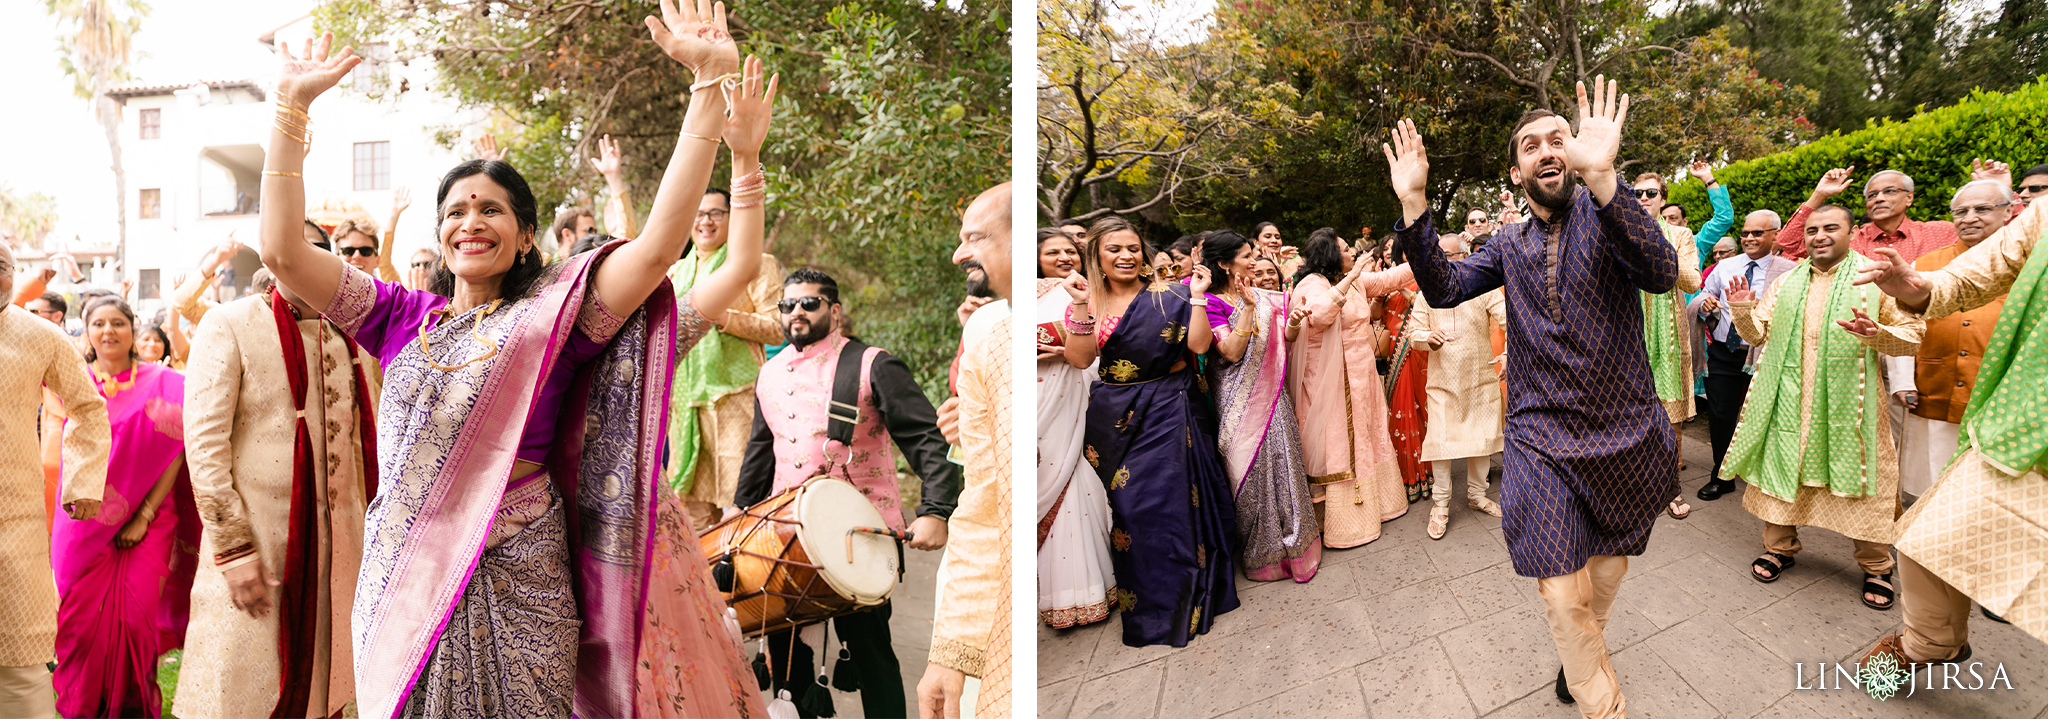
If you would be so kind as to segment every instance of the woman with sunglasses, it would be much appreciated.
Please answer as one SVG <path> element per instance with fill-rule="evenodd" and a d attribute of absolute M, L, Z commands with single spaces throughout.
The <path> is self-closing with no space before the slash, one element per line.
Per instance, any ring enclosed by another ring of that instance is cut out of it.
<path fill-rule="evenodd" d="M 1679 278 L 1673 289 L 1662 294 L 1640 293 L 1644 319 L 1644 336 L 1657 394 L 1665 409 L 1679 443 L 1679 470 L 1686 468 L 1683 458 L 1683 435 L 1678 426 L 1695 415 L 1690 322 L 1685 313 L 1685 297 L 1701 288 L 1700 255 L 1690 229 L 1665 223 L 1661 213 L 1668 196 L 1668 187 L 1658 173 L 1641 173 L 1633 185 L 1637 200 L 1651 217 L 1655 218 L 1679 260 Z M 1668 512 L 1676 519 L 1686 519 L 1691 509 L 1682 494 L 1670 501 Z"/>
<path fill-rule="evenodd" d="M 661 19 L 645 19 L 655 45 L 695 74 L 673 155 L 642 236 L 548 266 L 541 262 L 535 197 L 516 169 L 496 159 L 463 162 L 445 174 L 435 198 L 441 265 L 426 292 L 383 281 L 303 244 L 296 231 L 306 209 L 302 174 L 310 105 L 359 62 L 347 48 L 330 55 L 331 36 L 308 42 L 302 54 L 285 53 L 264 179 L 263 254 L 280 283 L 311 303 L 387 366 L 378 425 L 379 487 L 366 519 L 364 555 L 353 610 L 357 701 L 362 717 L 432 716 L 636 716 L 765 714 L 679 502 L 658 488 L 661 417 L 674 362 L 732 302 L 760 263 L 759 231 L 736 231 L 731 261 L 679 301 L 662 286 L 687 241 L 688 216 L 707 187 L 722 137 L 732 146 L 736 203 L 753 209 L 735 216 L 735 223 L 760 223 L 765 187 L 759 157 L 776 85 L 750 57 L 743 73 L 722 4 L 663 2 Z"/>

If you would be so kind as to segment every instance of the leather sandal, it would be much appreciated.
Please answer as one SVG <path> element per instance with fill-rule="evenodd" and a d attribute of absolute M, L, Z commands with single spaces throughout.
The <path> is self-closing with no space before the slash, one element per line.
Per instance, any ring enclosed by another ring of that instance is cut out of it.
<path fill-rule="evenodd" d="M 1915 662 L 1908 658 L 1903 650 L 1903 635 L 1891 635 L 1880 640 L 1859 662 L 1859 668 L 1880 655 L 1890 654 L 1897 666 L 1906 667 Z M 1920 664 L 1960 664 L 1968 661 L 1974 653 L 1971 646 L 1967 642 L 1958 649 L 1955 657 L 1944 660 L 1934 660 L 1918 662 Z"/>
<path fill-rule="evenodd" d="M 1431 509 L 1427 531 L 1430 538 L 1434 540 L 1440 540 L 1447 531 L 1450 508 L 1448 504 L 1435 504 Z"/>
<path fill-rule="evenodd" d="M 1762 583 L 1770 583 L 1779 580 L 1785 571 L 1793 567 L 1796 563 L 1793 556 L 1768 552 L 1763 556 L 1752 562 L 1752 578 Z M 1758 568 L 1769 572 L 1768 576 L 1758 573 Z"/>
<path fill-rule="evenodd" d="M 1502 518 L 1503 514 L 1501 506 L 1495 501 L 1482 497 L 1468 499 L 1468 508 L 1485 513 L 1495 518 Z"/>
<path fill-rule="evenodd" d="M 1684 501 L 1682 497 L 1675 497 L 1669 504 L 1667 508 L 1667 513 L 1676 520 L 1685 520 L 1689 515 L 1692 508 L 1689 504 Z"/>
<path fill-rule="evenodd" d="M 1893 574 L 1889 573 L 1878 575 L 1865 572 L 1863 582 L 1862 589 L 1863 595 L 1875 595 L 1883 598 L 1883 602 L 1874 602 L 1867 596 L 1861 596 L 1862 601 L 1865 605 L 1877 610 L 1884 611 L 1891 609 L 1896 603 L 1896 596 L 1894 587 L 1890 586 Z"/>

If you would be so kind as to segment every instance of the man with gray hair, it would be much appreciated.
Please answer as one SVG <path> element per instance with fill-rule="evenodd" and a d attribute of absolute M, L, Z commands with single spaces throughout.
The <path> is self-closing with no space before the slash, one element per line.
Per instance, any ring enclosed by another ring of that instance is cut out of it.
<path fill-rule="evenodd" d="M 1855 227 L 1850 240 L 1850 249 L 1873 259 L 1877 248 L 1895 248 L 1907 263 L 1933 250 L 1957 242 L 1956 228 L 1951 222 L 1938 220 L 1923 222 L 1910 219 L 1906 212 L 1914 199 L 1914 184 L 1911 177 L 1897 170 L 1882 170 L 1865 181 L 1863 192 L 1865 222 Z M 1824 174 L 1809 197 L 1786 223 L 1776 238 L 1777 248 L 1783 256 L 1795 260 L 1806 258 L 1804 226 L 1806 217 L 1853 184 L 1854 167 L 1833 169 Z"/>
<path fill-rule="evenodd" d="M 1987 349 L 2005 299 L 2002 294 L 1981 307 L 1928 321 L 1921 348 L 1915 360 L 1915 370 L 1892 385 L 1894 397 L 1912 413 L 1903 419 L 1900 489 L 1911 499 L 1924 494 L 1957 449 L 1961 421 L 1977 377 L 1978 363 Z M 1940 269 L 2006 225 L 2013 215 L 2014 195 L 2003 179 L 1979 179 L 1960 187 L 1949 204 L 1959 242 L 1930 252 L 1913 261 L 1917 271 L 1928 272 Z"/>
<path fill-rule="evenodd" d="M 1701 291 L 1693 299 L 1688 309 L 1708 328 L 1706 392 L 1714 470 L 1708 482 L 1697 491 L 1696 497 L 1710 502 L 1737 490 L 1736 481 L 1720 478 L 1720 467 L 1736 428 L 1761 348 L 1747 344 L 1733 328 L 1733 317 L 1728 308 L 1726 291 L 1731 277 L 1742 277 L 1759 297 L 1780 275 L 1796 266 L 1796 262 L 1771 253 L 1771 236 L 1781 228 L 1778 214 L 1769 210 L 1756 210 L 1746 216 L 1738 236 L 1741 253 L 1712 264 Z"/>

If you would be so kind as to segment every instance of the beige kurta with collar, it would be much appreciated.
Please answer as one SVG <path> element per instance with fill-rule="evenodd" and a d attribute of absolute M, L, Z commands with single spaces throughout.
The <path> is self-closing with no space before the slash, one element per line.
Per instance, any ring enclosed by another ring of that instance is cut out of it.
<path fill-rule="evenodd" d="M 272 610 L 260 619 L 233 607 L 223 571 L 259 561 L 269 579 L 282 581 L 290 526 L 296 411 L 269 297 L 260 295 L 231 302 L 210 311 L 195 332 L 186 383 L 187 457 L 203 530 L 200 552 L 203 563 L 194 583 L 188 636 L 173 714 L 186 719 L 267 716 L 277 701 L 282 664 L 277 652 L 280 588 L 271 589 Z M 325 489 L 318 497 L 313 553 L 320 559 L 318 629 L 313 641 L 313 685 L 308 707 L 293 708 L 297 716 L 331 716 L 355 697 L 350 617 L 361 555 L 366 501 L 365 468 L 376 460 L 364 457 L 358 427 L 358 401 L 374 401 L 377 385 L 369 384 L 370 399 L 356 397 L 353 366 L 339 330 L 323 319 L 301 319 L 297 324 L 306 354 L 307 414 L 315 486 Z M 367 368 L 378 360 L 359 350 L 357 359 Z"/>
<path fill-rule="evenodd" d="M 752 429 L 754 402 L 753 384 L 749 383 L 729 394 L 717 398 L 708 405 L 689 408 L 697 413 L 702 436 L 691 490 L 683 499 L 724 508 L 733 506 L 738 474 Z M 765 361 L 764 345 L 781 343 L 783 339 L 777 302 L 781 299 L 781 283 L 785 274 L 776 258 L 764 252 L 757 276 L 745 286 L 745 296 L 735 300 L 721 323 L 715 323 L 712 332 L 724 332 L 747 342 L 757 368 Z M 694 251 L 677 263 L 702 261 L 702 253 Z"/>
<path fill-rule="evenodd" d="M 45 514 L 44 476 L 37 444 L 38 406 L 43 403 L 45 386 L 61 400 L 69 417 L 64 428 L 60 506 L 81 499 L 101 499 L 112 438 L 103 398 L 99 395 L 75 346 L 55 325 L 14 305 L 0 305 L 0 667 L 38 666 L 54 659 L 58 604 L 50 555 L 50 530 Z"/>
<path fill-rule="evenodd" d="M 2040 641 L 2048 641 L 2048 547 L 2048 476 L 2042 467 L 1996 467 L 1973 447 L 1966 447 L 1930 489 L 1899 521 L 1898 550 L 1993 613 L 1999 614 Z M 1999 231 L 1959 256 L 1941 270 L 1923 273 L 1932 295 L 1923 317 L 1938 318 L 1982 306 L 2006 293 L 2048 228 L 2048 201 L 2037 200 Z"/>
<path fill-rule="evenodd" d="M 1489 456 L 1504 449 L 1504 417 L 1502 389 L 1492 363 L 1491 325 L 1506 326 L 1504 290 L 1498 288 L 1451 309 L 1432 309 L 1419 294 L 1404 333 L 1420 348 L 1431 352 L 1426 393 L 1428 424 L 1419 457 L 1425 462 Z M 1426 341 L 1432 330 L 1443 330 L 1452 339 L 1439 345 Z"/>
<path fill-rule="evenodd" d="M 1888 544 L 1893 541 L 1899 509 L 1899 462 L 1889 423 L 1880 417 L 1876 423 L 1876 462 L 1872 492 L 1868 497 L 1840 497 L 1826 487 L 1800 486 L 1792 503 L 1768 496 L 1753 485 L 1745 485 L 1743 508 L 1768 523 L 1787 526 L 1818 526 L 1858 540 Z M 1799 341 L 1801 345 L 1801 386 L 1811 388 L 1824 381 L 1837 385 L 1857 381 L 1852 377 L 1818 376 L 1818 348 L 1824 332 L 1845 332 L 1835 321 L 1849 318 L 1824 316 L 1832 282 L 1851 282 L 1855 274 L 1841 270 L 1842 264 L 1827 272 L 1812 271 L 1810 264 L 1792 269 L 1771 285 L 1757 302 L 1730 302 L 1735 328 L 1744 340 L 1759 347 L 1770 341 Z M 1869 350 L 1882 354 L 1909 356 L 1916 352 L 1925 322 L 1902 311 L 1892 297 L 1882 294 L 1877 316 L 1872 318 L 1879 326 L 1878 336 L 1861 340 Z M 1807 295 L 1802 337 L 1772 336 L 1776 298 L 1792 272 L 1814 272 Z M 1811 393 L 1802 393 L 1800 401 L 1801 441 L 1814 420 Z M 1887 394 L 1884 384 L 1874 371 L 1863 382 L 1865 393 L 1874 394 L 1881 404 Z"/>

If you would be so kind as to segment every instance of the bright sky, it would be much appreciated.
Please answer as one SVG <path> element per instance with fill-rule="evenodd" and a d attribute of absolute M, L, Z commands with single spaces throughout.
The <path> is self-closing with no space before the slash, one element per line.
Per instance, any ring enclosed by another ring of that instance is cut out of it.
<path fill-rule="evenodd" d="M 0 64 L 10 69 L 4 93 L 10 111 L 0 113 L 0 184 L 19 194 L 40 192 L 57 198 L 60 221 L 55 234 L 60 237 L 82 236 L 88 241 L 112 239 L 116 233 L 113 181 L 105 135 L 93 116 L 88 102 L 72 95 L 72 84 L 58 66 L 56 21 L 45 13 L 42 2 L 0 2 Z M 309 13 L 313 0 L 151 0 L 152 12 L 134 39 L 138 56 L 131 58 L 131 71 L 138 80 L 153 84 L 187 84 L 202 80 L 245 79 L 270 73 L 276 60 L 255 38 Z"/>
<path fill-rule="evenodd" d="M 1137 2 L 1121 6 L 1123 12 L 1113 13 L 1110 19 L 1111 26 L 1122 32 L 1152 30 L 1160 40 L 1177 45 L 1197 41 L 1206 37 L 1211 14 L 1215 6 L 1215 0 L 1157 0 L 1150 2 Z"/>

